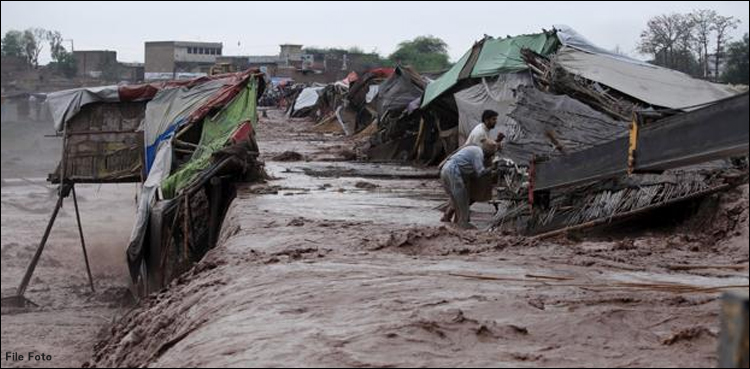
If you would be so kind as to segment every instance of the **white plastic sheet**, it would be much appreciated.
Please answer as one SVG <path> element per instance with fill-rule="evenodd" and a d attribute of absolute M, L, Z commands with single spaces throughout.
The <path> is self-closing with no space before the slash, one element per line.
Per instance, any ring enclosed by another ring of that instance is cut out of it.
<path fill-rule="evenodd" d="M 488 78 L 483 78 L 482 82 L 454 94 L 459 115 L 459 144 L 463 144 L 473 128 L 481 122 L 481 117 L 484 110 L 494 110 L 499 114 L 497 126 L 490 132 L 490 137 L 496 137 L 498 132 L 502 132 L 509 140 L 516 137 L 520 128 L 514 120 L 506 115 L 511 111 L 511 106 L 515 101 L 514 90 L 521 85 L 530 85 L 532 81 L 528 73 L 513 73 L 500 75 L 496 79 Z"/>
<path fill-rule="evenodd" d="M 296 100 L 293 110 L 296 111 L 309 107 L 314 106 L 317 102 L 319 98 L 319 92 L 325 87 L 309 87 L 302 90 Z"/>

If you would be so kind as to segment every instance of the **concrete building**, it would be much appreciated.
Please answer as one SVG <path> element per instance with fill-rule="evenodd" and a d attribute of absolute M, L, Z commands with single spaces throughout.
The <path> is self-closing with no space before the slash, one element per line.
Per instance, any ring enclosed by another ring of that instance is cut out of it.
<path fill-rule="evenodd" d="M 116 51 L 104 50 L 85 50 L 81 51 L 77 50 L 73 52 L 76 62 L 77 70 L 76 75 L 79 77 L 102 78 L 103 74 L 117 74 L 117 55 Z"/>
<path fill-rule="evenodd" d="M 218 57 L 222 56 L 222 43 L 208 42 L 167 41 L 145 42 L 145 79 L 161 79 L 178 78 L 182 75 L 189 77 L 194 74 L 208 73 L 210 67 L 216 63 Z"/>
<path fill-rule="evenodd" d="M 140 82 L 144 81 L 145 77 L 144 70 L 144 63 L 119 63 L 119 74 L 121 80 L 136 82 Z"/>
<path fill-rule="evenodd" d="M 247 70 L 251 68 L 260 70 L 270 76 L 275 76 L 279 65 L 283 63 L 278 55 L 272 55 L 270 56 L 223 56 L 217 57 L 216 64 L 228 64 L 233 66 L 234 70 L 239 71 Z"/>
<path fill-rule="evenodd" d="M 280 53 L 279 55 L 280 59 L 288 65 L 301 64 L 303 57 L 303 53 L 302 49 L 303 45 L 293 44 L 281 44 L 280 47 Z"/>
<path fill-rule="evenodd" d="M 272 77 L 291 78 L 298 82 L 307 83 L 315 82 L 328 83 L 343 79 L 352 71 L 362 72 L 374 68 L 383 66 L 375 64 L 378 55 L 362 53 L 351 53 L 347 50 L 333 49 L 307 52 L 303 49 L 303 45 L 295 44 L 280 44 L 279 55 L 237 56 L 229 56 L 217 55 L 214 60 L 217 65 L 232 65 L 232 70 L 240 71 L 252 68 L 258 69 Z M 173 63 L 168 60 L 162 64 L 166 65 L 157 70 L 150 62 L 148 51 L 146 57 L 146 68 L 147 80 L 149 72 L 159 71 L 168 74 L 162 78 L 173 78 L 169 68 Z M 166 51 L 160 52 L 160 54 L 171 54 L 170 45 L 155 45 L 155 47 L 164 47 Z M 176 77 L 179 77 L 179 72 L 189 72 L 195 70 L 179 70 Z"/>

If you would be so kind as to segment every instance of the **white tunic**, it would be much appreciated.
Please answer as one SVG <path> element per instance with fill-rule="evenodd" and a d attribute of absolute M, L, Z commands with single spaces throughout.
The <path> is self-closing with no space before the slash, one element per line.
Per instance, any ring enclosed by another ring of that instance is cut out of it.
<path fill-rule="evenodd" d="M 481 141 L 484 139 L 491 141 L 490 135 L 490 131 L 484 123 L 480 123 L 474 127 L 467 139 L 464 146 L 481 146 Z"/>

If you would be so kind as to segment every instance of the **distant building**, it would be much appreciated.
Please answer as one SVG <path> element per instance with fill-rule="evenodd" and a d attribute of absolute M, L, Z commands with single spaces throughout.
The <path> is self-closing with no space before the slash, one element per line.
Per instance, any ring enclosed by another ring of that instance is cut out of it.
<path fill-rule="evenodd" d="M 73 52 L 76 62 L 77 70 L 76 75 L 79 77 L 102 78 L 105 73 L 117 74 L 117 52 L 108 50 L 87 50 L 81 51 L 77 50 Z"/>
<path fill-rule="evenodd" d="M 147 80 L 152 79 L 164 79 L 179 78 L 182 76 L 189 77 L 196 75 L 205 74 L 209 72 L 211 66 L 217 62 L 217 58 L 222 56 L 222 43 L 207 42 L 167 41 L 145 42 L 145 77 Z"/>
<path fill-rule="evenodd" d="M 121 82 L 121 81 L 134 82 L 139 82 L 144 80 L 144 64 L 140 63 L 122 63 L 117 61 L 117 52 L 108 50 L 79 50 L 73 52 L 77 66 L 76 76 L 80 78 L 89 78 Z"/>
<path fill-rule="evenodd" d="M 281 44 L 280 47 L 280 52 L 279 57 L 287 66 L 291 65 L 295 65 L 299 64 L 300 66 L 303 58 L 303 53 L 302 49 L 303 45 L 293 44 Z"/>
<path fill-rule="evenodd" d="M 145 68 L 143 63 L 119 63 L 119 72 L 120 80 L 130 81 L 135 82 L 141 82 L 145 80 Z"/>
<path fill-rule="evenodd" d="M 382 65 L 373 65 L 373 54 L 353 53 L 339 49 L 309 52 L 303 49 L 303 45 L 295 44 L 281 44 L 278 55 L 240 56 L 217 56 L 214 62 L 218 65 L 225 64 L 230 65 L 237 71 L 253 68 L 261 71 L 271 77 L 277 77 L 290 78 L 303 83 L 315 82 L 328 83 L 343 79 L 352 71 L 362 72 Z M 148 54 L 147 53 L 146 72 L 149 72 Z"/>

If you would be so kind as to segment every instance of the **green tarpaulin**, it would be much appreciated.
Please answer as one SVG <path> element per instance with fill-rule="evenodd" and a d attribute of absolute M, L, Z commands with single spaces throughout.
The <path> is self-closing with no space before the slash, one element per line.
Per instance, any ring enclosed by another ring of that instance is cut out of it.
<path fill-rule="evenodd" d="M 541 33 L 500 39 L 489 38 L 485 39 L 478 57 L 471 70 L 470 77 L 478 78 L 507 73 L 519 72 L 527 69 L 520 52 L 523 47 L 543 55 L 547 55 L 555 51 L 560 44 L 554 33 Z M 455 85 L 459 80 L 459 75 L 471 57 L 471 50 L 469 50 L 450 70 L 427 86 L 421 107 L 424 107 Z"/>
<path fill-rule="evenodd" d="M 535 34 L 533 35 L 523 35 L 515 37 L 502 39 L 489 39 L 485 42 L 475 65 L 471 73 L 471 77 L 480 77 L 493 76 L 502 73 L 513 73 L 526 70 L 527 66 L 521 57 L 521 48 L 527 48 L 546 56 L 553 49 L 550 40 L 556 40 L 556 36 L 549 37 L 545 34 Z"/>
<path fill-rule="evenodd" d="M 422 105 L 423 107 L 456 84 L 460 73 L 467 62 L 471 54 L 471 50 L 469 50 L 453 67 L 439 78 L 433 81 L 427 85 L 424 94 Z"/>
<path fill-rule="evenodd" d="M 257 121 L 256 103 L 257 99 L 257 82 L 255 78 L 250 78 L 246 87 L 228 104 L 217 114 L 213 117 L 207 116 L 202 123 L 202 131 L 198 149 L 193 154 L 191 160 L 183 165 L 175 172 L 163 181 L 161 186 L 163 195 L 165 199 L 173 198 L 177 192 L 189 184 L 202 171 L 210 166 L 212 154 L 223 148 L 229 140 L 232 134 L 242 122 L 251 121 L 254 125 Z"/>

